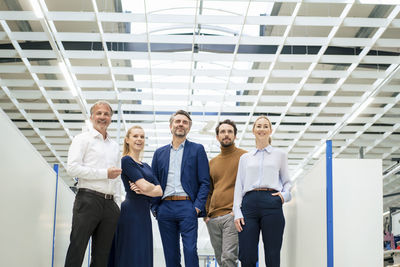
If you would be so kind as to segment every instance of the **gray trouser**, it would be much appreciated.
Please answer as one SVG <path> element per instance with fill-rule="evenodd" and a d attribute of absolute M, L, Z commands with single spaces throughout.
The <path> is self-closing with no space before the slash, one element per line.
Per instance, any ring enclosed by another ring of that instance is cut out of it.
<path fill-rule="evenodd" d="M 217 261 L 219 266 L 224 267 L 237 267 L 238 251 L 238 233 L 235 227 L 234 222 L 234 215 L 229 214 L 213 218 L 208 221 L 207 226 L 210 237 L 210 240 L 214 250 Z"/>

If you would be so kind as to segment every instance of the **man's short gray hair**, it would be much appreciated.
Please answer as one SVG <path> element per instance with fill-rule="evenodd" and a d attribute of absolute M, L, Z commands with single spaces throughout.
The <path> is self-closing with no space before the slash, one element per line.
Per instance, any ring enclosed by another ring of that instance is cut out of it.
<path fill-rule="evenodd" d="M 171 126 L 173 122 L 176 115 L 182 115 L 186 116 L 189 120 L 189 127 L 193 126 L 192 125 L 192 120 L 188 112 L 187 112 L 183 110 L 179 110 L 177 111 L 173 114 L 171 116 L 169 122 Z"/>
<path fill-rule="evenodd" d="M 111 107 L 110 103 L 104 100 L 100 100 L 98 101 L 92 105 L 92 107 L 90 109 L 90 115 L 94 114 L 93 113 L 94 108 L 99 105 L 107 105 L 110 111 L 111 116 L 113 113 L 112 107 Z"/>

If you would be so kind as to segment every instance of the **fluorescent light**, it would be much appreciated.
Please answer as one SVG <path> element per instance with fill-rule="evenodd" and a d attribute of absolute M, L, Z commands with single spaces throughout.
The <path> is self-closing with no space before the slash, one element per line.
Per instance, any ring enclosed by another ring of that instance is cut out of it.
<path fill-rule="evenodd" d="M 61 70 L 67 83 L 67 84 L 71 91 L 73 96 L 77 96 L 77 91 L 73 83 L 71 76 L 68 71 L 66 67 L 64 62 L 59 62 L 59 67 Z"/>
<path fill-rule="evenodd" d="M 323 151 L 324 149 L 325 151 L 326 146 L 325 142 L 313 155 L 312 158 L 318 158 L 319 156 Z"/>
<path fill-rule="evenodd" d="M 390 213 L 390 211 L 387 211 L 383 213 L 383 216 L 389 215 Z"/>
<path fill-rule="evenodd" d="M 384 179 L 396 173 L 400 170 L 400 165 L 397 165 L 397 166 L 384 175 L 383 178 Z"/>
<path fill-rule="evenodd" d="M 30 0 L 31 5 L 36 16 L 40 19 L 44 17 L 43 13 L 40 6 L 38 2 L 38 0 Z"/>
<path fill-rule="evenodd" d="M 375 99 L 372 97 L 371 97 L 368 99 L 363 103 L 359 107 L 351 116 L 347 121 L 347 123 L 351 123 L 363 110 Z"/>

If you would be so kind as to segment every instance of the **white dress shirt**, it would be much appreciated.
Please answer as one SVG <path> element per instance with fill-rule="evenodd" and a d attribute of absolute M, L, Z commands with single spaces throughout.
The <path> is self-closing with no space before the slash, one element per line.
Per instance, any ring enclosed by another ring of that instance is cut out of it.
<path fill-rule="evenodd" d="M 75 136 L 70 146 L 68 154 L 67 171 L 69 175 L 78 178 L 78 188 L 85 188 L 97 191 L 102 193 L 114 195 L 114 199 L 117 204 L 120 205 L 121 199 L 121 181 L 120 177 L 113 179 L 108 179 L 107 169 L 110 167 L 116 167 L 120 168 L 120 158 L 119 147 L 117 143 L 109 138 L 109 134 L 105 140 L 100 132 L 91 127 L 88 131 Z"/>
<path fill-rule="evenodd" d="M 239 161 L 238 171 L 235 186 L 233 212 L 234 210 L 235 219 L 242 218 L 243 216 L 241 209 L 242 200 L 245 194 L 253 189 L 262 188 L 267 188 L 274 189 L 282 194 L 285 203 L 291 199 L 290 191 L 291 185 L 289 177 L 287 154 L 283 151 L 277 148 L 270 146 L 270 145 L 261 150 L 256 149 L 247 153 L 242 155 Z"/>

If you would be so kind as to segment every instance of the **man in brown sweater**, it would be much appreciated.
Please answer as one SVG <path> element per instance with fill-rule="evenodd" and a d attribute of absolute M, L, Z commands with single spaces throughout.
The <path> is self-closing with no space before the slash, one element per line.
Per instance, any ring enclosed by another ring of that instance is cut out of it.
<path fill-rule="evenodd" d="M 206 207 L 207 217 L 203 219 L 206 223 L 210 237 L 211 243 L 214 249 L 215 255 L 219 266 L 226 267 L 236 267 L 238 256 L 238 233 L 234 224 L 234 217 L 232 212 L 234 191 L 236 178 L 240 156 L 248 151 L 235 147 L 234 141 L 236 137 L 237 131 L 235 123 L 230 120 L 226 120 L 219 123 L 216 129 L 216 137 L 221 145 L 221 153 L 210 161 L 210 174 L 211 184 Z"/>

